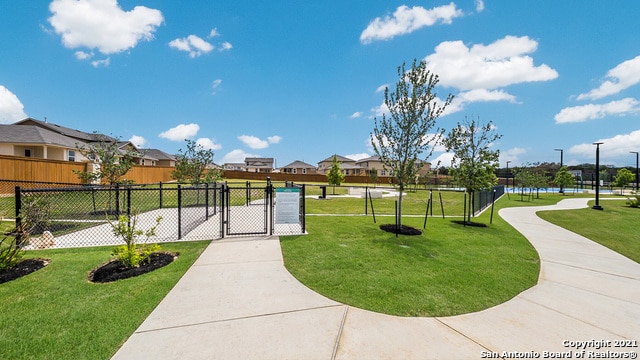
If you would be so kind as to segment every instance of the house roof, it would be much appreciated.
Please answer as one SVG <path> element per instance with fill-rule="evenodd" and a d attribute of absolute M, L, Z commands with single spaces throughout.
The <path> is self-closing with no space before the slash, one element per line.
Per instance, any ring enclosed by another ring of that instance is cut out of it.
<path fill-rule="evenodd" d="M 297 160 L 281 168 L 310 168 L 315 169 L 316 167 L 307 163 Z"/>
<path fill-rule="evenodd" d="M 27 118 L 12 124 L 22 126 L 29 125 L 36 126 L 47 129 L 53 132 L 86 142 L 92 142 L 99 141 L 102 139 L 109 141 L 116 140 L 109 136 L 101 134 L 93 133 L 88 133 L 81 131 L 65 127 L 55 124 L 31 118 Z"/>
<path fill-rule="evenodd" d="M 348 162 L 355 162 L 355 160 L 342 156 L 335 154 L 333 155 L 332 155 L 326 159 L 319 162 L 319 163 L 326 162 L 332 162 L 334 156 L 336 157 L 338 162 L 343 162 L 341 163 Z"/>
<path fill-rule="evenodd" d="M 176 160 L 174 156 L 167 153 L 161 150 L 157 149 L 141 149 L 140 151 L 150 157 L 154 158 L 158 160 L 167 160 L 174 161 Z"/>
<path fill-rule="evenodd" d="M 369 157 L 361 159 L 357 161 L 356 160 L 356 164 L 359 164 L 364 162 L 373 161 L 380 161 L 380 157 L 374 155 L 374 156 Z"/>
<path fill-rule="evenodd" d="M 47 129 L 45 128 L 33 125 L 17 125 L 0 125 L 0 143 L 29 144 L 43 144 L 63 147 L 68 148 L 75 148 L 86 144 L 81 141 Z"/>

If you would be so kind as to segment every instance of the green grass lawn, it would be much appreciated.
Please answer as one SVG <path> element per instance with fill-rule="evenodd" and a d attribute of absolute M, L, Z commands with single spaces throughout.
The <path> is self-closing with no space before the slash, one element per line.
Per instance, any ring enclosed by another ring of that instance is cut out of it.
<path fill-rule="evenodd" d="M 106 247 L 29 251 L 25 257 L 39 257 L 51 259 L 51 263 L 43 269 L 22 278 L 0 285 L 0 310 L 1 316 L 0 337 L 0 357 L 7 359 L 109 359 L 151 312 L 208 245 L 209 241 L 162 244 L 162 250 L 181 253 L 178 259 L 171 264 L 142 276 L 105 284 L 96 284 L 86 281 L 89 271 L 110 259 L 111 247 Z"/>
<path fill-rule="evenodd" d="M 600 204 L 605 210 L 599 211 L 589 208 L 574 210 L 552 211 L 542 211 L 537 213 L 541 218 L 586 237 L 623 255 L 635 261 L 640 263 L 640 244 L 638 232 L 638 221 L 640 217 L 640 209 L 629 207 L 624 200 L 606 200 L 601 199 Z M 593 200 L 590 205 L 594 204 Z"/>
<path fill-rule="evenodd" d="M 529 242 L 495 214 L 493 224 L 486 228 L 464 227 L 446 219 L 435 217 L 428 219 L 426 232 L 420 236 L 398 236 L 381 231 L 378 226 L 383 223 L 393 223 L 393 217 L 380 217 L 375 225 L 371 217 L 309 216 L 306 223 L 309 235 L 280 237 L 286 268 L 299 280 L 316 291 L 337 301 L 368 310 L 400 316 L 446 316 L 477 311 L 505 302 L 522 291 L 536 284 L 539 271 L 539 257 Z M 403 223 L 422 229 L 423 219 L 405 217 Z M 486 212 L 474 221 L 489 223 L 490 212 Z M 505 200 L 498 203 L 501 208 L 518 200 Z M 540 205 L 541 200 L 528 202 L 528 205 Z"/>

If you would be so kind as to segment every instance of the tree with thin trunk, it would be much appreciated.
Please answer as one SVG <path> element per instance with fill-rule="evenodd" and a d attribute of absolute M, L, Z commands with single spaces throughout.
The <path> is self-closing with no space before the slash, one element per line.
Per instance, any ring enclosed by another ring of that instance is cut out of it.
<path fill-rule="evenodd" d="M 562 166 L 556 174 L 555 178 L 554 179 L 554 183 L 562 189 L 565 189 L 574 184 L 574 175 L 568 170 L 567 166 Z M 563 191 L 563 196 L 565 193 L 565 191 Z"/>
<path fill-rule="evenodd" d="M 333 155 L 332 164 L 330 169 L 328 173 L 327 172 L 328 183 L 333 186 L 333 193 L 335 196 L 335 186 L 337 185 L 339 186 L 344 180 L 345 176 L 342 172 L 340 165 L 340 163 L 337 159 L 337 155 Z"/>
<path fill-rule="evenodd" d="M 383 114 L 381 119 L 376 117 L 374 130 L 371 136 L 371 141 L 374 151 L 386 168 L 390 169 L 399 188 L 397 225 L 402 226 L 402 199 L 405 186 L 414 181 L 420 163 L 419 156 L 426 161 L 431 155 L 435 146 L 439 143 L 445 130 L 435 129 L 436 121 L 453 99 L 453 95 L 449 94 L 444 101 L 440 100 L 434 90 L 439 81 L 438 76 L 430 72 L 425 61 L 414 60 L 410 70 L 406 71 L 404 63 L 397 68 L 398 80 L 395 85 L 395 90 L 391 92 L 387 86 L 384 93 L 384 102 L 390 114 Z"/>
<path fill-rule="evenodd" d="M 444 142 L 447 150 L 454 152 L 453 163 L 456 165 L 449 170 L 459 187 L 464 187 L 469 194 L 469 205 L 475 192 L 483 190 L 489 190 L 498 183 L 495 171 L 499 165 L 499 150 L 490 149 L 501 136 L 495 132 L 495 128 L 490 121 L 484 125 L 478 120 L 465 118 L 464 123 L 459 123 L 451 131 Z M 467 205 L 468 212 L 465 216 L 465 222 L 469 224 L 473 210 Z"/>

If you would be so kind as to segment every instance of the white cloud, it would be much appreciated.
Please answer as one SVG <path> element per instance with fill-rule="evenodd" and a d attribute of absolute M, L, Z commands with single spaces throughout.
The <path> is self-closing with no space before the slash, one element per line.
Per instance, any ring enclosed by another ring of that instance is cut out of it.
<path fill-rule="evenodd" d="M 229 42 L 224 42 L 219 45 L 219 50 L 220 52 L 225 51 L 227 51 L 233 48 L 232 44 Z"/>
<path fill-rule="evenodd" d="M 558 77 L 557 71 L 544 64 L 535 67 L 532 57 L 525 55 L 536 51 L 538 43 L 526 37 L 507 36 L 488 45 L 477 44 L 469 48 L 461 41 L 449 41 L 440 43 L 435 49 L 435 53 L 428 55 L 425 59 L 430 70 L 439 76 L 441 86 L 452 87 L 462 90 L 485 89 L 494 89 L 524 82 L 547 81 Z"/>
<path fill-rule="evenodd" d="M 53 0 L 49 6 L 49 10 L 53 14 L 48 20 L 56 33 L 61 35 L 63 45 L 68 48 L 75 48 L 84 47 L 97 50 L 104 54 L 118 53 L 133 48 L 142 40 L 148 41 L 152 39 L 156 30 L 164 21 L 163 14 L 158 10 L 138 5 L 129 11 L 124 11 L 115 0 Z"/>
<path fill-rule="evenodd" d="M 504 151 L 500 151 L 499 161 L 502 166 L 506 167 L 506 162 L 511 161 L 510 168 L 517 167 L 522 165 L 522 161 L 520 160 L 520 156 L 526 154 L 526 149 L 517 147 Z"/>
<path fill-rule="evenodd" d="M 244 143 L 248 147 L 252 149 L 262 149 L 266 148 L 271 144 L 276 144 L 281 141 L 282 137 L 278 136 L 271 136 L 266 139 L 268 140 L 263 140 L 255 136 L 245 135 L 242 135 L 237 138 Z"/>
<path fill-rule="evenodd" d="M 360 112 L 356 112 L 354 113 L 349 117 L 353 119 L 358 118 L 362 116 L 362 113 Z"/>
<path fill-rule="evenodd" d="M 175 127 L 165 131 L 159 134 L 159 137 L 167 139 L 173 141 L 182 141 L 191 138 L 196 135 L 199 130 L 199 125 L 192 123 L 190 124 L 181 124 Z"/>
<path fill-rule="evenodd" d="M 218 89 L 222 83 L 222 79 L 217 79 L 212 82 L 212 94 L 216 95 L 215 94 L 217 93 Z"/>
<path fill-rule="evenodd" d="M 382 85 L 381 85 L 376 89 L 375 93 L 378 93 L 386 91 L 384 90 L 390 85 L 388 84 L 384 84 Z"/>
<path fill-rule="evenodd" d="M 447 167 L 451 167 L 452 162 L 454 155 L 453 153 L 449 153 L 445 152 L 445 153 L 440 154 L 436 157 L 434 159 L 430 159 L 431 164 L 434 169 L 441 166 Z"/>
<path fill-rule="evenodd" d="M 575 155 L 582 156 L 595 160 L 596 146 L 592 144 L 598 142 L 604 143 L 600 147 L 600 158 L 605 159 L 618 160 L 623 157 L 630 157 L 629 151 L 638 151 L 638 144 L 640 144 L 640 129 L 627 134 L 620 134 L 613 137 L 595 140 L 591 143 L 578 144 L 570 148 L 568 152 Z"/>
<path fill-rule="evenodd" d="M 366 153 L 357 153 L 355 154 L 351 154 L 345 155 L 345 157 L 356 161 L 372 156 Z"/>
<path fill-rule="evenodd" d="M 107 59 L 100 60 L 96 60 L 91 62 L 91 65 L 96 68 L 101 67 L 108 67 L 110 64 L 110 58 L 105 58 Z"/>
<path fill-rule="evenodd" d="M 74 54 L 75 57 L 79 60 L 87 60 L 93 57 L 94 56 L 94 52 L 76 51 Z"/>
<path fill-rule="evenodd" d="M 243 142 L 246 146 L 252 149 L 263 149 L 268 147 L 269 145 L 268 141 L 259 139 L 258 137 L 247 135 L 240 135 L 242 136 L 238 136 L 238 139 Z"/>
<path fill-rule="evenodd" d="M 579 100 L 587 99 L 596 100 L 611 95 L 619 93 L 619 92 L 639 83 L 640 83 L 640 55 L 634 58 L 623 62 L 607 72 L 606 77 L 608 80 L 604 81 L 598 88 L 592 90 L 587 93 L 580 94 L 577 98 Z"/>
<path fill-rule="evenodd" d="M 589 104 L 580 106 L 564 108 L 554 117 L 556 123 L 567 123 L 584 122 L 588 120 L 598 119 L 610 116 L 623 116 L 628 114 L 632 114 L 640 112 L 640 102 L 633 98 L 625 98 L 625 99 L 613 101 L 605 104 Z"/>
<path fill-rule="evenodd" d="M 136 135 L 133 135 L 128 141 L 138 148 L 145 148 L 147 144 L 147 140 L 144 137 Z"/>
<path fill-rule="evenodd" d="M 217 144 L 212 140 L 208 138 L 200 138 L 196 140 L 196 144 L 207 150 L 218 150 L 222 148 L 221 144 Z"/>
<path fill-rule="evenodd" d="M 483 11 L 484 11 L 485 5 L 483 0 L 475 0 L 476 10 L 479 13 Z"/>
<path fill-rule="evenodd" d="M 214 46 L 201 38 L 195 35 L 190 35 L 185 38 L 178 38 L 173 40 L 169 42 L 169 46 L 178 50 L 188 52 L 190 57 L 193 58 L 201 56 L 203 54 L 211 52 L 214 48 Z"/>
<path fill-rule="evenodd" d="M 24 110 L 24 106 L 15 94 L 14 94 L 5 87 L 0 84 L 0 124 L 8 124 L 27 118 L 27 116 Z"/>
<path fill-rule="evenodd" d="M 240 149 L 235 149 L 223 156 L 220 162 L 223 164 L 228 163 L 244 163 L 245 158 L 248 157 L 260 157 L 260 155 L 248 153 Z"/>
<path fill-rule="evenodd" d="M 376 40 L 388 40 L 399 35 L 407 34 L 426 26 L 431 26 L 439 22 L 446 24 L 451 24 L 454 18 L 463 16 L 462 10 L 456 9 L 456 4 L 452 2 L 448 5 L 445 5 L 428 9 L 419 6 L 415 6 L 411 8 L 405 5 L 399 6 L 394 13 L 392 17 L 388 15 L 383 18 L 378 17 L 371 21 L 367 27 L 360 35 L 360 41 L 364 44 L 368 44 Z"/>
<path fill-rule="evenodd" d="M 218 32 L 217 28 L 213 28 L 210 32 L 208 36 L 208 38 L 211 38 L 216 37 L 222 35 Z"/>

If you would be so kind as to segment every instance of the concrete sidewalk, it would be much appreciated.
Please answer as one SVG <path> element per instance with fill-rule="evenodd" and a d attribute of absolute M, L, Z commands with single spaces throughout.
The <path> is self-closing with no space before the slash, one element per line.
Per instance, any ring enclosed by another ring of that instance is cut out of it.
<path fill-rule="evenodd" d="M 640 340 L 640 265 L 587 239 L 543 221 L 533 214 L 538 210 L 586 207 L 586 199 L 569 199 L 555 206 L 510 208 L 501 210 L 500 215 L 527 237 L 541 256 L 541 272 L 538 285 L 520 294 L 508 302 L 480 312 L 450 317 L 434 318 L 406 318 L 373 313 L 338 303 L 311 291 L 290 275 L 284 267 L 278 237 L 226 239 L 212 243 L 158 306 L 115 355 L 112 359 L 476 359 L 510 355 L 502 352 L 514 352 L 514 356 L 535 355 L 544 358 L 545 352 L 563 352 L 575 358 L 585 348 L 577 348 L 576 342 L 589 342 L 586 352 L 640 352 L 638 347 L 624 348 L 614 347 L 614 340 Z"/>

